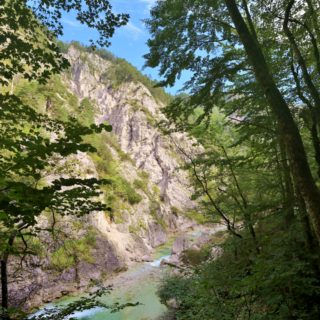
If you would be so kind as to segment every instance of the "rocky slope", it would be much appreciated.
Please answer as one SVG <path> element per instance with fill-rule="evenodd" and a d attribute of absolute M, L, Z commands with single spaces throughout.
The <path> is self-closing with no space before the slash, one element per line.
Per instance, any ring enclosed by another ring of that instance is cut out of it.
<path fill-rule="evenodd" d="M 84 123 L 108 121 L 113 127 L 113 133 L 96 137 L 93 143 L 98 150 L 98 154 L 88 154 L 80 153 L 58 165 L 68 171 L 63 174 L 88 177 L 97 176 L 110 178 L 115 181 L 115 185 L 105 189 L 103 200 L 113 207 L 112 215 L 102 212 L 94 213 L 77 221 L 73 218 L 58 219 L 59 239 L 53 239 L 44 235 L 41 240 L 46 252 L 27 260 L 24 275 L 12 283 L 10 289 L 12 302 L 30 307 L 35 306 L 87 286 L 93 280 L 98 281 L 103 280 L 113 273 L 123 270 L 134 261 L 148 260 L 153 248 L 166 242 L 168 235 L 173 232 L 182 231 L 194 225 L 183 213 L 193 208 L 194 204 L 190 200 L 191 191 L 186 173 L 179 169 L 183 162 L 175 149 L 174 144 L 157 129 L 156 122 L 164 118 L 161 109 L 165 102 L 152 95 L 151 90 L 116 64 L 115 58 L 107 59 L 77 46 L 70 46 L 66 54 L 71 64 L 70 70 L 54 82 L 57 86 L 51 89 L 50 103 L 39 98 L 39 108 L 54 116 L 65 114 L 70 114 Z M 29 96 L 38 95 L 40 91 L 32 87 L 25 89 L 26 84 L 19 84 L 16 89 L 24 100 Z M 68 250 L 80 252 L 75 262 L 68 260 Z M 174 137 L 182 144 L 189 144 L 183 135 L 178 135 Z M 47 215 L 39 223 L 44 225 L 52 223 Z M 61 174 L 61 170 L 47 178 L 48 181 L 57 174 Z M 88 255 L 80 250 L 81 246 L 85 247 Z M 120 77 L 121 72 L 126 77 Z M 43 91 L 50 89 L 42 87 Z"/>
<path fill-rule="evenodd" d="M 152 190 L 152 186 L 157 186 L 160 190 L 160 205 L 158 215 L 163 219 L 170 229 L 174 229 L 181 224 L 180 217 L 173 214 L 172 207 L 182 211 L 188 209 L 192 206 L 186 173 L 179 169 L 181 161 L 173 146 L 165 136 L 164 138 L 155 126 L 156 121 L 163 118 L 161 111 L 162 103 L 154 98 L 146 87 L 140 83 L 126 82 L 116 88 L 112 88 L 112 81 L 108 80 L 107 76 L 112 64 L 94 54 L 81 52 L 72 46 L 67 53 L 72 66 L 71 76 L 67 81 L 72 91 L 81 99 L 87 98 L 95 104 L 95 123 L 107 121 L 111 124 L 115 135 L 122 151 L 128 154 L 133 161 L 122 162 L 120 168 L 122 174 L 128 181 L 132 182 L 139 177 L 139 172 L 146 172 L 148 176 L 148 190 Z M 145 200 L 132 211 L 125 224 L 132 222 L 130 218 L 136 219 L 140 212 L 149 215 L 150 199 L 142 194 Z M 157 228 L 149 220 L 149 228 L 151 232 L 148 242 L 151 246 L 158 246 L 163 240 L 156 238 Z M 117 157 L 115 148 L 112 153 Z M 179 139 L 185 139 L 181 135 Z"/>

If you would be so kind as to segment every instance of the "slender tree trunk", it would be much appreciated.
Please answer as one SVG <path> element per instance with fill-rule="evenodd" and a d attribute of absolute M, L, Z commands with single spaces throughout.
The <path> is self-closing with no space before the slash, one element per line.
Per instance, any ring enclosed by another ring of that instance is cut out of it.
<path fill-rule="evenodd" d="M 305 203 L 303 198 L 300 192 L 297 190 L 296 192 L 300 216 L 300 220 L 302 224 L 304 232 L 305 241 L 307 247 L 310 252 L 314 252 L 317 247 L 314 235 L 311 226 L 308 216 Z"/>
<path fill-rule="evenodd" d="M 7 266 L 7 261 L 5 258 L 1 260 L 1 288 L 2 298 L 1 305 L 3 309 L 8 309 L 8 285 Z M 0 319 L 8 319 L 7 316 L 3 315 L 2 314 Z"/>
<path fill-rule="evenodd" d="M 260 254 L 260 249 L 253 223 L 251 213 L 249 213 L 249 209 L 247 197 L 246 197 L 241 188 L 237 177 L 235 172 L 231 161 L 226 150 L 222 145 L 221 147 L 225 156 L 227 160 L 231 175 L 234 181 L 236 188 L 241 199 L 242 205 L 238 202 L 240 204 L 243 214 L 246 228 L 248 229 L 250 234 L 252 238 L 253 243 L 255 247 L 257 254 Z"/>
<path fill-rule="evenodd" d="M 80 283 L 79 268 L 79 260 L 77 256 L 74 257 L 75 261 L 75 281 L 78 289 L 79 287 L 80 289 Z"/>
<path fill-rule="evenodd" d="M 320 111 L 320 95 L 308 71 L 308 68 L 305 60 L 301 52 L 292 32 L 291 31 L 288 26 L 289 22 L 291 9 L 294 4 L 295 0 L 291 0 L 288 5 L 285 12 L 285 18 L 283 24 L 283 29 L 291 45 L 293 51 L 296 56 L 299 65 L 302 71 L 302 74 L 305 82 L 314 101 L 316 109 L 317 115 L 319 115 Z"/>
<path fill-rule="evenodd" d="M 318 169 L 318 175 L 320 178 L 320 141 L 319 137 L 318 132 L 319 117 L 314 107 L 311 102 L 304 94 L 302 90 L 298 74 L 295 70 L 293 60 L 291 63 L 291 71 L 295 81 L 297 93 L 300 99 L 308 108 L 310 112 L 312 122 L 312 126 L 310 130 L 311 136 L 312 141 L 315 153 L 315 159 L 317 163 Z"/>
<path fill-rule="evenodd" d="M 288 161 L 287 153 L 285 148 L 285 144 L 281 136 L 278 137 L 280 151 L 281 161 L 282 170 L 284 183 L 284 201 L 285 217 L 286 227 L 289 227 L 294 220 L 294 204 L 295 200 L 294 193 L 294 189 Z"/>
<path fill-rule="evenodd" d="M 306 207 L 304 200 L 299 191 L 300 190 L 296 190 L 297 197 L 297 201 L 299 210 L 300 221 L 302 225 L 307 251 L 311 254 L 308 256 L 308 260 L 309 258 L 313 269 L 318 278 L 320 278 L 320 262 L 319 247 L 318 247 L 316 239 L 311 226 L 307 212 Z"/>
<path fill-rule="evenodd" d="M 8 241 L 7 247 L 4 252 L 0 262 L 1 272 L 1 295 L 2 293 L 1 304 L 2 308 L 6 311 L 7 310 L 9 306 L 8 283 L 8 261 L 10 252 L 14 242 L 15 237 L 11 236 Z M 0 320 L 9 320 L 9 316 L 6 314 L 2 315 L 1 316 Z"/>
<path fill-rule="evenodd" d="M 318 134 L 317 124 L 313 120 L 312 126 L 310 131 L 313 145 L 315 152 L 315 159 L 317 163 L 318 167 L 317 173 L 320 178 L 320 140 Z"/>
<path fill-rule="evenodd" d="M 300 133 L 287 104 L 279 90 L 271 74 L 264 55 L 258 42 L 250 32 L 238 8 L 235 0 L 224 0 L 231 17 L 248 56 L 250 62 L 252 66 L 258 83 L 264 92 L 266 98 L 279 125 L 280 130 L 279 134 L 281 135 L 285 142 L 290 162 L 290 167 L 295 184 L 300 191 L 306 204 L 319 245 L 320 247 L 320 192 L 316 185 L 311 173 L 303 143 Z"/>
<path fill-rule="evenodd" d="M 318 21 L 318 15 L 313 5 L 312 0 L 306 0 L 307 3 L 309 8 L 312 19 L 313 25 L 315 31 L 317 36 L 317 40 L 320 41 L 320 29 Z"/>

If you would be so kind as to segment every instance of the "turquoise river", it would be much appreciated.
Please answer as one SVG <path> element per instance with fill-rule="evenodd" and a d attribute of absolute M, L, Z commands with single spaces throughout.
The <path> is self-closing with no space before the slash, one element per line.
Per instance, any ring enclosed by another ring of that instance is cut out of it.
<path fill-rule="evenodd" d="M 167 310 L 166 306 L 160 303 L 159 297 L 157 295 L 157 291 L 161 277 L 167 270 L 167 268 L 161 268 L 160 265 L 161 260 L 169 257 L 172 249 L 172 245 L 174 238 L 173 238 L 165 244 L 157 248 L 152 256 L 153 262 L 138 263 L 130 268 L 126 271 L 116 276 L 110 281 L 113 286 L 111 294 L 103 296 L 101 299 L 104 303 L 110 305 L 116 302 L 123 303 L 132 303 L 139 302 L 141 305 L 133 307 L 128 307 L 117 313 L 112 313 L 106 309 L 97 308 L 81 312 L 77 312 L 73 314 L 68 318 L 86 320 L 155 320 Z M 68 297 L 60 300 L 54 304 L 48 305 L 45 307 L 65 305 L 77 298 Z M 188 237 L 193 240 L 201 235 L 200 231 L 195 231 L 188 234 Z M 43 310 L 36 313 L 36 314 L 43 313 Z"/>

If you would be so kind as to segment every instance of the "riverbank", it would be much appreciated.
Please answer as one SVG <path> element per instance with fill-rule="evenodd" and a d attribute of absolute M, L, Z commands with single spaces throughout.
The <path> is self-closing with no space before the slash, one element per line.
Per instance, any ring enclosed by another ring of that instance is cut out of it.
<path fill-rule="evenodd" d="M 134 307 L 130 307 L 113 314 L 107 310 L 98 308 L 76 313 L 72 316 L 77 319 L 88 320 L 123 320 L 127 319 L 134 320 L 155 320 L 167 310 L 166 306 L 161 304 L 157 295 L 158 283 L 163 276 L 167 269 L 160 267 L 162 259 L 169 259 L 171 254 L 174 241 L 181 236 L 187 237 L 191 243 L 202 236 L 211 233 L 215 228 L 200 227 L 183 234 L 180 233 L 173 235 L 167 243 L 155 249 L 151 257 L 152 262 L 136 262 L 129 266 L 129 269 L 106 280 L 104 284 L 113 286 L 113 290 L 110 295 L 103 296 L 101 300 L 104 304 L 123 303 L 131 303 L 140 302 L 141 305 Z M 65 305 L 76 299 L 75 297 L 66 297 L 56 302 L 54 305 Z"/>

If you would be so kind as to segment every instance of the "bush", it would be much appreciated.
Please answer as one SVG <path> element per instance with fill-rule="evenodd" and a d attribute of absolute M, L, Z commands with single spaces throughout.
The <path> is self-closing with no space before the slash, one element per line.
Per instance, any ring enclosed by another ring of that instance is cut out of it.
<path fill-rule="evenodd" d="M 68 239 L 64 241 L 63 245 L 58 248 L 57 250 L 52 253 L 50 258 L 51 264 L 56 270 L 62 271 L 69 268 L 74 267 L 81 261 L 85 261 L 89 263 L 94 263 L 94 259 L 91 252 L 94 248 L 95 244 L 95 234 L 93 230 L 89 230 L 84 238 L 78 239 Z"/>
<path fill-rule="evenodd" d="M 156 201 L 151 199 L 149 209 L 150 210 L 150 214 L 159 225 L 164 229 L 168 228 L 167 227 L 166 223 L 163 218 L 164 217 L 159 216 L 159 214 L 160 204 Z"/>
<path fill-rule="evenodd" d="M 312 256 L 306 259 L 305 246 L 301 235 L 302 233 L 301 226 L 296 225 L 290 230 L 285 231 L 273 224 L 268 226 L 270 233 L 261 240 L 261 253 L 256 255 L 254 246 L 248 234 L 244 233 L 242 241 L 230 236 L 223 245 L 223 255 L 215 261 L 208 261 L 203 265 L 196 267 L 195 271 L 188 276 L 176 276 L 163 279 L 159 292 L 162 303 L 174 298 L 178 303 L 179 307 L 175 312 L 176 319 L 182 320 L 187 319 L 201 320 L 212 319 L 263 319 L 270 320 L 297 319 L 306 320 L 319 318 L 320 312 L 318 303 L 320 296 L 320 287 L 316 272 L 312 263 Z M 199 254 L 189 250 L 186 254 L 186 262 L 192 263 L 193 267 L 198 265 L 199 259 Z M 292 250 L 292 243 L 295 243 L 295 251 Z"/>
<path fill-rule="evenodd" d="M 199 224 L 204 224 L 210 222 L 212 222 L 203 214 L 195 210 L 189 210 L 185 212 L 185 216 L 192 220 L 193 220 Z"/>
<path fill-rule="evenodd" d="M 210 254 L 210 250 L 207 250 L 209 249 L 205 247 L 200 250 L 198 249 L 194 249 L 192 248 L 184 250 L 181 257 L 182 262 L 191 266 L 195 266 L 199 265 L 204 262 L 209 258 Z"/>
<path fill-rule="evenodd" d="M 39 112 L 47 112 L 56 118 L 60 120 L 66 121 L 69 116 L 76 116 L 79 110 L 79 102 L 77 97 L 67 90 L 66 86 L 58 75 L 56 75 L 51 77 L 49 81 L 45 84 L 40 84 L 35 81 L 29 82 L 25 80 L 21 80 L 16 84 L 15 93 L 26 105 L 31 105 Z"/>

